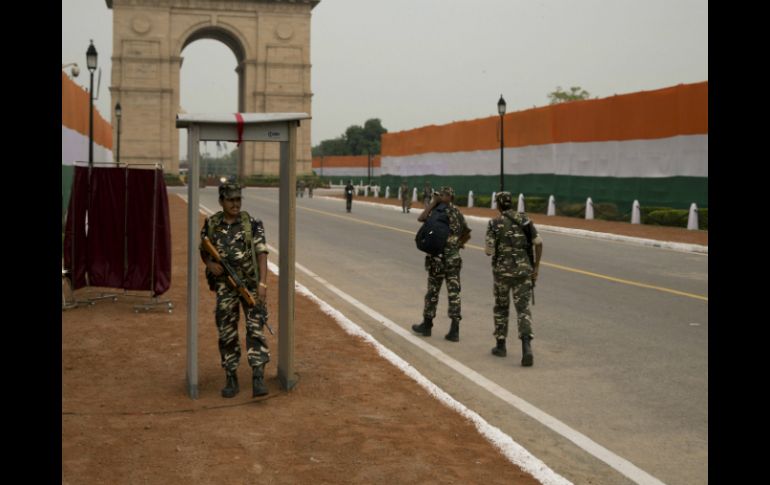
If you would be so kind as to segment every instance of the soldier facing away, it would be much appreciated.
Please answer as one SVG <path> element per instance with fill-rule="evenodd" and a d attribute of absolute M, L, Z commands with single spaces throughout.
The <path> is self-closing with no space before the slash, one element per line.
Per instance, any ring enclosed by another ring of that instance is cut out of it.
<path fill-rule="evenodd" d="M 270 359 L 269 349 L 263 332 L 268 316 L 266 303 L 267 254 L 266 237 L 262 222 L 253 218 L 246 212 L 241 210 L 241 187 L 236 184 L 224 184 L 219 186 L 219 202 L 223 210 L 207 218 L 201 230 L 201 240 L 208 238 L 222 257 L 236 273 L 252 295 L 256 295 L 256 305 L 250 308 L 240 299 L 238 291 L 228 284 L 224 267 L 201 248 L 201 256 L 206 266 L 206 275 L 210 290 L 216 291 L 215 320 L 218 332 L 218 341 L 222 366 L 226 374 L 226 384 L 220 394 L 226 398 L 233 398 L 239 391 L 237 371 L 240 361 L 241 351 L 238 333 L 238 322 L 240 314 L 240 305 L 243 304 L 246 323 L 247 360 L 252 369 L 253 397 L 267 395 L 268 389 L 264 382 L 264 368 Z"/>
<path fill-rule="evenodd" d="M 470 237 L 470 231 L 463 216 L 453 203 L 454 193 L 452 187 L 444 186 L 440 191 L 433 194 L 431 204 L 418 216 L 418 221 L 425 222 L 432 211 L 440 204 L 444 204 L 449 221 L 449 235 L 443 250 L 437 257 L 426 253 L 425 260 L 425 268 L 428 273 L 427 291 L 424 300 L 423 321 L 419 324 L 412 325 L 412 330 L 417 333 L 426 337 L 430 336 L 442 281 L 446 280 L 448 300 L 448 315 L 451 319 L 450 332 L 444 337 L 448 340 L 455 342 L 459 341 L 459 326 L 461 318 L 460 275 L 462 264 L 460 250 Z"/>
<path fill-rule="evenodd" d="M 406 181 L 402 181 L 400 188 L 401 193 L 402 213 L 410 213 L 411 200 L 409 192 L 409 188 Z"/>
<path fill-rule="evenodd" d="M 522 366 L 533 366 L 533 355 L 530 342 L 534 337 L 532 330 L 532 318 L 529 303 L 537 277 L 543 248 L 542 240 L 532 222 L 526 214 L 516 212 L 512 207 L 512 195 L 508 192 L 499 192 L 495 197 L 500 215 L 489 221 L 485 238 L 485 254 L 492 257 L 492 264 L 494 283 L 494 336 L 496 340 L 496 347 L 492 349 L 492 354 L 501 357 L 507 356 L 506 343 L 508 329 L 510 294 L 513 294 L 514 305 L 517 313 L 518 335 L 522 342 Z"/>

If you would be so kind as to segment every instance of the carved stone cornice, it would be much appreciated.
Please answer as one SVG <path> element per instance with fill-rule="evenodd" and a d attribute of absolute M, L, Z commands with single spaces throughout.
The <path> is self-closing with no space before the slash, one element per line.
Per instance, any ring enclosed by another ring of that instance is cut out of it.
<path fill-rule="evenodd" d="M 107 7 L 112 9 L 114 4 L 132 6 L 163 7 L 173 7 L 198 8 L 224 10 L 243 10 L 243 4 L 263 3 L 268 4 L 297 5 L 309 5 L 311 10 L 322 0 L 220 0 L 222 1 L 214 0 L 105 0 Z"/>

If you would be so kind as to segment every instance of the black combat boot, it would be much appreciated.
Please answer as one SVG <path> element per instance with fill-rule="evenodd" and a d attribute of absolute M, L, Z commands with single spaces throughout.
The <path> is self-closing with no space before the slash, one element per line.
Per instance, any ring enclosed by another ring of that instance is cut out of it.
<path fill-rule="evenodd" d="M 264 368 L 265 364 L 263 364 L 253 368 L 253 375 L 252 380 L 253 388 L 252 397 L 256 397 L 268 395 L 269 391 L 267 387 L 264 382 Z"/>
<path fill-rule="evenodd" d="M 239 391 L 239 387 L 237 375 L 237 370 L 231 371 L 226 371 L 226 383 L 225 387 L 221 391 L 221 396 L 225 398 L 231 398 L 235 396 Z"/>
<path fill-rule="evenodd" d="M 427 337 L 431 337 L 431 329 L 433 325 L 432 318 L 424 317 L 423 323 L 412 325 L 412 330 L 418 334 Z"/>
<path fill-rule="evenodd" d="M 455 342 L 459 341 L 459 319 L 452 319 L 449 334 L 445 335 L 445 339 Z"/>
<path fill-rule="evenodd" d="M 491 353 L 496 356 L 501 357 L 505 357 L 507 354 L 506 343 L 506 339 L 498 339 L 497 342 L 496 347 L 492 348 Z"/>
<path fill-rule="evenodd" d="M 521 338 L 522 342 L 522 355 L 521 366 L 533 366 L 533 354 L 530 343 L 532 337 L 528 336 L 524 336 Z"/>

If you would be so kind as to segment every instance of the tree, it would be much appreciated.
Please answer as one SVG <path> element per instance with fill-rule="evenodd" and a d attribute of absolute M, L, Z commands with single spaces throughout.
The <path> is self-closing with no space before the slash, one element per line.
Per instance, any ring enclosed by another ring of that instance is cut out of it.
<path fill-rule="evenodd" d="M 563 91 L 561 87 L 558 85 L 555 91 L 547 95 L 551 105 L 567 102 L 589 99 L 590 97 L 590 93 L 578 86 L 570 87 L 570 91 L 568 92 Z"/>
<path fill-rule="evenodd" d="M 312 156 L 350 155 L 379 154 L 381 149 L 381 135 L 388 132 L 383 126 L 379 118 L 367 119 L 363 126 L 357 125 L 352 125 L 347 128 L 344 134 L 337 138 L 324 140 L 312 148 Z"/>

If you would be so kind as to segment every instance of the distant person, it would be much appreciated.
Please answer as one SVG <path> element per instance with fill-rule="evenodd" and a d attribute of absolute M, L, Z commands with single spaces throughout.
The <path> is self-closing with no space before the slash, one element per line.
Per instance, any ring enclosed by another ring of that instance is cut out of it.
<path fill-rule="evenodd" d="M 460 250 L 470 237 L 470 231 L 462 214 L 453 203 L 454 191 L 452 187 L 444 186 L 432 196 L 431 204 L 418 216 L 418 221 L 425 222 L 434 210 L 445 211 L 449 221 L 449 235 L 443 250 L 437 257 L 426 253 L 425 260 L 425 268 L 428 273 L 427 290 L 424 301 L 423 321 L 419 324 L 412 325 L 412 330 L 420 335 L 430 337 L 440 290 L 443 282 L 446 279 L 448 302 L 448 315 L 451 320 L 450 331 L 445 337 L 448 341 L 459 342 L 459 326 L 461 318 L 460 275 L 462 264 Z"/>
<path fill-rule="evenodd" d="M 422 197 L 424 208 L 427 208 L 431 203 L 433 192 L 430 181 L 425 181 L 422 193 Z"/>
<path fill-rule="evenodd" d="M 219 202 L 223 210 L 216 213 L 206 219 L 201 231 L 201 243 L 208 238 L 223 260 L 231 266 L 256 301 L 256 306 L 248 307 L 238 292 L 229 284 L 224 267 L 201 247 L 201 256 L 206 267 L 206 275 L 210 290 L 216 291 L 215 320 L 218 332 L 218 343 L 221 359 L 221 365 L 226 374 L 226 383 L 221 392 L 222 397 L 233 398 L 239 391 L 237 369 L 240 362 L 241 350 L 238 332 L 238 322 L 242 304 L 245 316 L 247 358 L 252 370 L 253 397 L 268 395 L 268 389 L 264 382 L 264 369 L 270 358 L 267 341 L 263 332 L 268 316 L 266 304 L 267 250 L 265 231 L 261 221 L 253 218 L 246 212 L 241 210 L 241 186 L 227 183 L 219 186 Z"/>
<path fill-rule="evenodd" d="M 304 197 L 305 184 L 304 180 L 298 180 L 297 183 L 297 196 L 301 198 Z"/>
<path fill-rule="evenodd" d="M 510 294 L 513 294 L 514 305 L 517 313 L 518 335 L 522 342 L 522 366 L 533 366 L 533 354 L 530 341 L 535 337 L 532 331 L 532 320 L 529 303 L 537 277 L 544 244 L 533 223 L 525 213 L 519 213 L 513 209 L 512 195 L 508 192 L 498 192 L 495 198 L 500 215 L 489 221 L 485 239 L 485 254 L 492 257 L 492 265 L 494 284 L 494 336 L 496 340 L 496 347 L 492 349 L 492 354 L 501 357 L 507 356 L 506 343 L 508 329 Z"/>
<path fill-rule="evenodd" d="M 349 179 L 345 187 L 344 191 L 346 202 L 346 209 L 349 214 L 352 208 L 352 202 L 355 189 L 352 184 L 352 180 Z"/>
<path fill-rule="evenodd" d="M 311 179 L 307 184 L 308 190 L 308 194 L 309 198 L 312 198 L 313 196 L 314 183 Z"/>
<path fill-rule="evenodd" d="M 410 213 L 411 200 L 409 192 L 409 188 L 406 181 L 402 181 L 400 188 L 401 193 L 402 213 Z"/>

